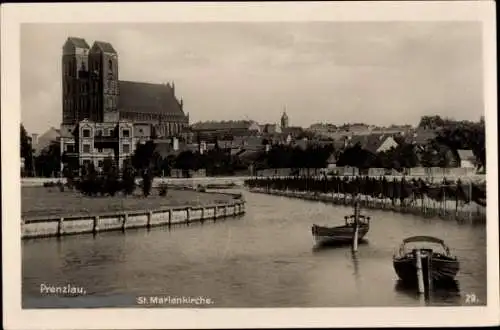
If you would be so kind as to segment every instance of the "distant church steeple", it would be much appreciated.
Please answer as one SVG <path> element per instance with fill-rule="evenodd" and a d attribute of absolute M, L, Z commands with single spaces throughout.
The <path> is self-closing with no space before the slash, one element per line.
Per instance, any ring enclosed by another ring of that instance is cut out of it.
<path fill-rule="evenodd" d="M 283 113 L 281 117 L 281 128 L 287 128 L 289 124 L 289 120 L 288 116 L 286 112 L 286 106 L 283 111 Z"/>

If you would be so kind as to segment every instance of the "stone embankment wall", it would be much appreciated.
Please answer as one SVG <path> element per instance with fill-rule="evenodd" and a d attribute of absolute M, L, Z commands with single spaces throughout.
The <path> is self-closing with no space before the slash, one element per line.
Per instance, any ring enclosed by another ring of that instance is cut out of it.
<path fill-rule="evenodd" d="M 178 224 L 188 224 L 194 222 L 214 221 L 221 218 L 234 217 L 241 215 L 245 213 L 245 201 L 241 199 L 236 199 L 228 203 L 195 207 L 180 207 L 148 211 L 133 211 L 120 213 L 58 218 L 44 218 L 23 220 L 21 226 L 22 239 L 32 238 L 51 237 L 88 233 L 92 233 L 96 234 L 103 231 L 124 230 L 131 228 L 148 228 L 158 226 L 168 226 Z"/>

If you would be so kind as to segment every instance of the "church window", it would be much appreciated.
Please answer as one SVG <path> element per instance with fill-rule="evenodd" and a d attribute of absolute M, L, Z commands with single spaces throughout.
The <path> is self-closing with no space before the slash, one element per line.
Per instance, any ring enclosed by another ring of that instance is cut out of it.
<path fill-rule="evenodd" d="M 128 144 L 123 144 L 122 149 L 124 154 L 125 153 L 129 153 L 130 151 L 130 145 Z"/>
<path fill-rule="evenodd" d="M 123 129 L 122 132 L 123 137 L 126 138 L 130 137 L 130 133 L 129 129 Z"/>
<path fill-rule="evenodd" d="M 113 71 L 113 63 L 111 59 L 108 61 L 108 67 L 110 71 Z"/>
<path fill-rule="evenodd" d="M 90 144 L 84 144 L 83 147 L 83 152 L 86 153 L 90 153 Z"/>
<path fill-rule="evenodd" d="M 89 138 L 90 136 L 90 129 L 84 129 L 83 132 L 83 134 L 82 132 L 84 138 Z"/>

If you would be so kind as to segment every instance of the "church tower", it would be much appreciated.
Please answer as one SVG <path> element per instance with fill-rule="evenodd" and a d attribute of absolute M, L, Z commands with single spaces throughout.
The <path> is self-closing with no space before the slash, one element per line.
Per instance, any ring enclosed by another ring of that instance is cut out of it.
<path fill-rule="evenodd" d="M 289 119 L 287 114 L 286 113 L 286 109 L 284 109 L 281 119 L 281 127 L 282 131 L 283 129 L 288 127 L 289 125 Z"/>
<path fill-rule="evenodd" d="M 118 89 L 118 54 L 110 43 L 104 42 L 96 41 L 90 50 L 89 55 L 89 71 L 91 83 L 90 108 L 92 109 L 90 119 L 91 121 L 100 122 L 118 122 L 119 118 L 119 113 L 117 108 L 119 92 Z"/>
<path fill-rule="evenodd" d="M 73 124 L 89 116 L 88 97 L 88 64 L 89 46 L 85 40 L 81 38 L 69 37 L 63 46 L 62 65 L 62 106 L 63 112 L 62 124 Z"/>

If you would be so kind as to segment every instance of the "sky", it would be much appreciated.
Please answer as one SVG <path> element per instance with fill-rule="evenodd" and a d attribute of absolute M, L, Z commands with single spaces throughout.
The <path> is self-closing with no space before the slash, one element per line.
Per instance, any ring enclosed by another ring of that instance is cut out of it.
<path fill-rule="evenodd" d="M 50 126 L 59 127 L 62 117 L 61 57 L 63 44 L 69 36 L 85 38 L 90 45 L 97 40 L 110 42 L 118 52 L 119 64 L 119 79 L 158 83 L 175 82 L 177 96 L 183 99 L 185 112 L 189 113 L 191 123 L 209 120 L 230 120 L 251 119 L 263 123 L 277 123 L 285 107 L 291 125 L 306 126 L 319 122 L 338 124 L 361 122 L 374 125 L 409 124 L 416 125 L 422 115 L 438 115 L 451 118 L 477 121 L 484 112 L 481 24 L 474 22 L 282 22 L 199 23 L 81 24 L 23 24 L 21 28 L 21 95 L 22 121 L 29 133 L 44 133 Z"/>

